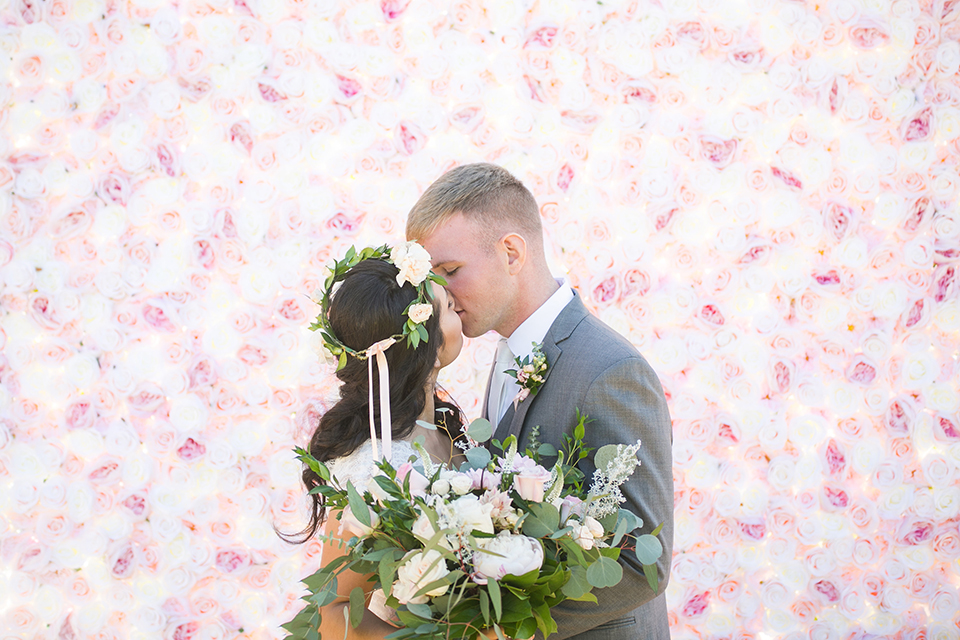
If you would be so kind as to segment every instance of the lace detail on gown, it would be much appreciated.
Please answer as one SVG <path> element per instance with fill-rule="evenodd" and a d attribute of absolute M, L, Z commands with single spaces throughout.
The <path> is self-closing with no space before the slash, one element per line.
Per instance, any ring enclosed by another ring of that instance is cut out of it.
<path fill-rule="evenodd" d="M 346 487 L 348 480 L 362 492 L 367 483 L 379 469 L 375 466 L 371 441 L 367 440 L 351 454 L 334 459 L 327 465 L 332 475 L 336 477 L 341 486 Z M 395 439 L 392 443 L 391 462 L 395 469 L 408 460 L 411 455 L 415 455 L 415 451 L 409 441 Z M 378 451 L 381 444 L 378 440 Z"/>

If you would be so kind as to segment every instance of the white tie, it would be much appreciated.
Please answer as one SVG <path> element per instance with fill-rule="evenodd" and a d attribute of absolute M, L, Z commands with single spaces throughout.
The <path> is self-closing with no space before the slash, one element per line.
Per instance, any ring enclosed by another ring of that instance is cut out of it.
<path fill-rule="evenodd" d="M 513 380 L 510 376 L 506 375 L 503 371 L 515 367 L 514 356 L 508 345 L 506 338 L 501 338 L 498 343 L 495 368 L 492 380 L 487 412 L 491 422 L 495 427 L 504 413 L 501 409 L 504 402 L 508 387 Z"/>

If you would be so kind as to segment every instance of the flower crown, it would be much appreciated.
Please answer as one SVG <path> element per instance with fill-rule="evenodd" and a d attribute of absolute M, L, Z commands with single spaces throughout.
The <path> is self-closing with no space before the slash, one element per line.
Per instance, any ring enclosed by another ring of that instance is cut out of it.
<path fill-rule="evenodd" d="M 446 280 L 430 271 L 430 254 L 417 242 L 406 242 L 391 248 L 387 245 L 364 248 L 358 252 L 352 245 L 343 259 L 334 262 L 324 283 L 324 289 L 316 293 L 320 298 L 321 311 L 308 329 L 321 332 L 324 346 L 338 361 L 337 371 L 345 365 L 348 354 L 361 360 L 367 359 L 379 349 L 385 348 L 404 337 L 411 348 L 416 349 L 420 343 L 428 341 L 428 333 L 424 325 L 433 313 L 433 293 L 428 281 L 446 286 Z M 329 310 L 332 295 L 337 286 L 345 277 L 348 271 L 366 259 L 382 260 L 398 267 L 397 284 L 402 287 L 407 281 L 417 289 L 417 298 L 406 307 L 404 314 L 407 318 L 400 333 L 360 351 L 352 349 L 338 339 L 330 323 Z"/>

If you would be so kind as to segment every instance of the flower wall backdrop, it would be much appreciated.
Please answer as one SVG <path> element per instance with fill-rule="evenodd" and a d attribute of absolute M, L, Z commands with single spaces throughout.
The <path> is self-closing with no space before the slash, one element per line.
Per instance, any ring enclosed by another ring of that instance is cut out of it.
<path fill-rule="evenodd" d="M 302 524 L 303 496 L 291 447 L 303 442 L 336 387 L 305 328 L 316 309 L 309 299 L 327 262 L 350 245 L 402 240 L 406 212 L 429 182 L 457 163 L 484 160 L 502 164 L 524 180 L 538 198 L 557 273 L 565 273 L 597 314 L 632 340 L 660 373 L 674 419 L 677 533 L 669 599 L 674 638 L 958 638 L 960 570 L 960 373 L 960 178 L 960 1 L 867 0 L 487 1 L 185 0 L 0 0 L 0 610 L 5 638 L 271 638 L 298 607 L 299 578 L 316 567 L 320 545 L 287 546 L 272 531 Z M 471 417 L 476 417 L 493 346 L 485 338 L 473 340 L 442 380 Z"/>

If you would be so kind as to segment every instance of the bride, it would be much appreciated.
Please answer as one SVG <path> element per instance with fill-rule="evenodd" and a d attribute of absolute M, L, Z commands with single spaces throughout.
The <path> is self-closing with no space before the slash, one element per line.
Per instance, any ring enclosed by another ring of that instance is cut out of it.
<path fill-rule="evenodd" d="M 410 441 L 422 434 L 425 448 L 435 462 L 450 462 L 456 450 L 452 440 L 461 434 L 462 420 L 458 408 L 441 400 L 434 391 L 438 372 L 458 356 L 463 344 L 460 320 L 445 289 L 428 279 L 429 255 L 418 245 L 407 243 L 387 254 L 385 250 L 365 250 L 375 257 L 362 258 L 347 268 L 340 284 L 330 286 L 324 298 L 326 312 L 317 321 L 330 351 L 346 353 L 336 377 L 340 380 L 339 400 L 322 416 L 309 444 L 309 451 L 317 460 L 324 462 L 343 487 L 349 481 L 362 490 L 375 472 L 375 442 L 371 442 L 371 423 L 381 425 L 381 409 L 368 382 L 368 360 L 374 359 L 379 344 L 383 349 L 377 363 L 381 370 L 384 356 L 389 374 L 389 409 L 392 446 L 379 439 L 380 451 L 390 448 L 390 460 L 395 469 L 415 453 Z M 320 531 L 327 536 L 320 561 L 323 567 L 347 551 L 344 542 L 352 536 L 346 531 L 341 532 L 337 514 L 327 512 L 321 494 L 313 493 L 309 525 L 288 540 L 302 543 Z M 346 572 L 338 580 L 338 600 L 322 608 L 321 638 L 346 638 L 344 608 L 353 587 L 364 588 L 369 605 L 372 588 L 369 576 Z M 396 629 L 366 609 L 360 626 L 350 630 L 349 638 L 382 638 Z M 307 467 L 302 476 L 308 490 L 324 482 Z M 420 266 L 399 259 L 398 250 L 421 260 Z M 406 338 L 420 326 L 426 331 L 427 340 Z M 417 424 L 418 420 L 439 425 L 434 431 Z M 342 279 L 338 269 L 334 280 Z"/>

